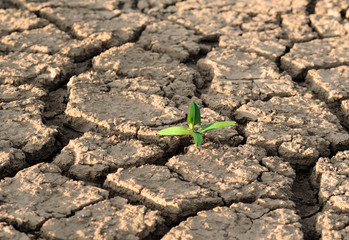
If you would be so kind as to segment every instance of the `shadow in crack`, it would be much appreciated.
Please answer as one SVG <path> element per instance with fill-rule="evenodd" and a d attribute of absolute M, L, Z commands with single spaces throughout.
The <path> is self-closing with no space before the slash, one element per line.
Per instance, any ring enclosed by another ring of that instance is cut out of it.
<path fill-rule="evenodd" d="M 318 189 L 314 188 L 310 181 L 311 169 L 296 169 L 296 178 L 293 185 L 293 193 L 294 195 L 292 200 L 296 203 L 296 208 L 300 217 L 301 217 L 300 223 L 302 224 L 302 230 L 304 234 L 304 240 L 317 240 L 320 238 L 316 232 L 315 226 L 316 220 L 316 214 L 320 211 L 322 207 L 319 203 L 318 198 Z"/>
<path fill-rule="evenodd" d="M 45 100 L 46 105 L 43 114 L 44 121 L 47 126 L 52 126 L 57 128 L 58 132 L 57 140 L 59 145 L 57 149 L 61 149 L 68 144 L 70 140 L 78 137 L 82 136 L 82 133 L 76 131 L 71 128 L 65 124 L 65 113 L 64 113 L 68 99 L 68 93 L 66 87 L 63 87 L 51 92 L 48 95 Z"/>

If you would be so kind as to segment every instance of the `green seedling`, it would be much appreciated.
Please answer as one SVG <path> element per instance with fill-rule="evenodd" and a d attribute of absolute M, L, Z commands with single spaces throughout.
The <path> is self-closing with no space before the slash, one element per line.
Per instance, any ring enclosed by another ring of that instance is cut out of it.
<path fill-rule="evenodd" d="M 236 123 L 235 121 L 231 121 L 219 122 L 211 123 L 202 127 L 196 132 L 194 130 L 194 126 L 199 125 L 201 124 L 201 120 L 200 111 L 199 107 L 193 102 L 191 102 L 190 105 L 187 120 L 189 127 L 189 129 L 185 128 L 186 127 L 177 126 L 164 129 L 157 132 L 157 134 L 162 135 L 192 135 L 194 139 L 196 146 L 198 146 L 203 142 L 203 138 L 201 134 L 202 133 L 216 129 L 223 128 L 232 125 Z"/>

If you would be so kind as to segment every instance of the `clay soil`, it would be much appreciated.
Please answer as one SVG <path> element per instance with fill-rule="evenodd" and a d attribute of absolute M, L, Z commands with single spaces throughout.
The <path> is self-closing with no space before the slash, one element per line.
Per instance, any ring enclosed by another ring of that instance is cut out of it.
<path fill-rule="evenodd" d="M 225 239 L 344 239 L 349 239 L 349 5 L 347 0 L 219 0 L 43 0 L 1 0 L 0 5 L 0 240 L 65 239 Z M 204 143 L 197 147 L 189 136 L 160 136 L 155 132 L 171 126 L 185 126 L 189 104 L 193 101 L 201 108 L 202 125 L 217 121 L 237 121 L 235 125 L 203 134 Z"/>

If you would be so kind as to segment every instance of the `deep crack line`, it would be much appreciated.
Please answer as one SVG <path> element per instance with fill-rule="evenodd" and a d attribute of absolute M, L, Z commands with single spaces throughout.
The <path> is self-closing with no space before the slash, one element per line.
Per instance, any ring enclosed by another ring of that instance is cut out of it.
<path fill-rule="evenodd" d="M 315 8 L 318 1 L 319 0 L 308 0 L 308 3 L 306 7 L 306 11 L 308 15 L 316 13 L 315 12 Z"/>
<path fill-rule="evenodd" d="M 293 191 L 294 195 L 292 200 L 295 202 L 298 213 L 301 218 L 302 230 L 304 234 L 304 239 L 308 240 L 314 239 L 318 239 L 315 228 L 316 220 L 315 215 L 321 211 L 322 207 L 318 201 L 318 189 L 314 189 L 310 181 L 310 175 L 311 169 L 306 170 L 296 170 L 296 178 L 293 184 Z"/>

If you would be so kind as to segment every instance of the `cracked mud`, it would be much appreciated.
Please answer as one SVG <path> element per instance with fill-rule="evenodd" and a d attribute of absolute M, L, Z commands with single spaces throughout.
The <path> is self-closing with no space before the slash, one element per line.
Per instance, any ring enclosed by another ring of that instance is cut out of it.
<path fill-rule="evenodd" d="M 73 0 L 1 0 L 0 5 L 0 240 L 85 239 L 215 239 L 219 240 L 240 239 L 349 239 L 349 4 L 347 0 L 249 0 Z M 192 100 L 201 108 L 202 125 L 216 121 L 237 121 L 236 125 L 203 134 L 205 142 L 197 148 L 188 136 L 159 136 L 155 132 L 170 126 L 186 126 L 186 113 Z"/>

